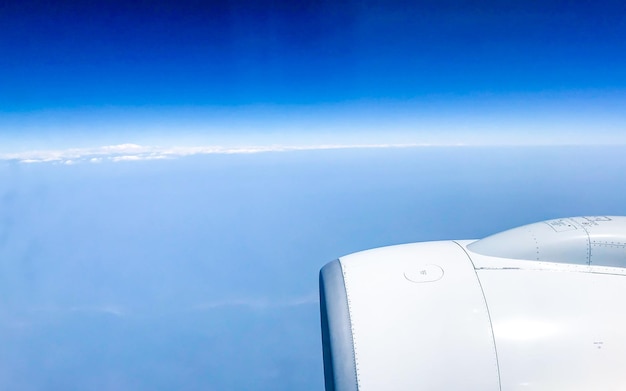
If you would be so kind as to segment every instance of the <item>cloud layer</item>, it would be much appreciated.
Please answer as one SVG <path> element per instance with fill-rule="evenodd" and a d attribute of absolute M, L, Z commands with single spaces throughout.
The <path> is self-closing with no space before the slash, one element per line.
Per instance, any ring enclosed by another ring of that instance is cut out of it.
<path fill-rule="evenodd" d="M 173 159 L 187 156 L 213 154 L 246 154 L 268 152 L 280 152 L 310 150 L 383 148 L 400 148 L 424 146 L 429 144 L 331 144 L 296 146 L 273 145 L 267 146 L 228 147 L 214 146 L 171 147 L 145 146 L 134 144 L 121 144 L 92 148 L 76 148 L 60 150 L 40 150 L 12 153 L 0 154 L 0 160 L 7 161 L 14 161 L 22 163 L 49 163 L 70 165 L 78 163 L 93 163 L 150 160 Z"/>

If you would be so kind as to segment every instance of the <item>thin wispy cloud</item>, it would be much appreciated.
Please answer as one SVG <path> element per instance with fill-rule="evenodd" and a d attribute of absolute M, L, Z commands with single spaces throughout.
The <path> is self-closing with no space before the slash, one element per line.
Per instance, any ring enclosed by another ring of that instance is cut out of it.
<path fill-rule="evenodd" d="M 309 145 L 278 145 L 234 147 L 210 146 L 175 147 L 145 146 L 134 144 L 123 144 L 90 148 L 74 148 L 58 150 L 37 150 L 14 153 L 0 154 L 0 160 L 9 161 L 14 161 L 27 164 L 32 163 L 49 163 L 71 165 L 79 163 L 127 162 L 134 161 L 173 159 L 196 155 L 223 154 L 243 154 L 315 150 L 349 149 L 386 148 L 402 148 L 422 146 L 426 146 L 430 144 L 420 144 L 411 143 L 407 144 L 331 144 Z"/>
<path fill-rule="evenodd" d="M 240 307 L 254 309 L 288 308 L 293 307 L 299 307 L 305 305 L 319 304 L 319 299 L 317 293 L 311 293 L 311 294 L 303 296 L 278 299 L 273 299 L 260 297 L 258 298 L 236 298 L 220 299 L 201 303 L 193 307 L 192 310 L 197 311 L 205 311 L 233 307 Z"/>
<path fill-rule="evenodd" d="M 52 313 L 88 313 L 109 315 L 119 317 L 123 316 L 128 315 L 129 311 L 123 307 L 118 305 L 110 304 L 104 305 L 81 306 L 59 307 L 38 307 L 31 310 L 35 312 Z"/>
<path fill-rule="evenodd" d="M 127 315 L 128 311 L 121 306 L 111 305 L 105 305 L 103 306 L 80 306 L 72 307 L 69 309 L 71 312 L 86 313 L 95 313 L 115 316 L 119 317 Z"/>

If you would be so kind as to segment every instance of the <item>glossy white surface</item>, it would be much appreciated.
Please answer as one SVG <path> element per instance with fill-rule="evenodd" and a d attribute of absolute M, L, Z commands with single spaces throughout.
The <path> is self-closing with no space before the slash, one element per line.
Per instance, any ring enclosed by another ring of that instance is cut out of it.
<path fill-rule="evenodd" d="M 407 269 L 404 273 L 405 278 L 412 282 L 419 283 L 423 283 L 434 282 L 440 280 L 444 275 L 444 271 L 440 266 L 431 264 L 418 264 Z"/>
<path fill-rule="evenodd" d="M 487 237 L 468 246 L 470 251 L 484 255 L 503 258 L 592 265 L 626 267 L 626 216 L 586 216 L 550 220 L 515 228 Z"/>
<path fill-rule="evenodd" d="M 488 314 L 475 271 L 465 252 L 455 242 L 430 242 L 377 249 L 349 255 L 340 259 L 344 274 L 352 327 L 359 391 L 373 390 L 479 390 L 484 391 L 499 390 L 498 369 Z M 406 273 L 419 280 L 419 276 L 426 276 L 428 283 L 415 283 L 406 278 Z"/>
<path fill-rule="evenodd" d="M 571 272 L 601 274 L 609 274 L 626 276 L 626 268 L 621 267 L 563 263 L 534 261 L 493 257 L 483 255 L 472 252 L 467 248 L 468 255 L 469 255 L 476 270 L 529 270 L 546 271 Z M 462 245 L 470 241 L 454 241 Z"/>
<path fill-rule="evenodd" d="M 502 387 L 502 391 L 533 390 L 623 390 L 626 386 L 626 372 L 624 368 L 626 356 L 626 312 L 622 301 L 626 294 L 626 276 L 557 271 L 523 270 L 479 270 L 478 274 L 484 291 L 491 316 L 498 354 Z"/>
<path fill-rule="evenodd" d="M 478 241 L 472 240 L 419 243 L 381 248 L 358 253 L 341 258 L 353 337 L 359 391 L 378 390 L 469 390 L 532 391 L 573 390 L 626 390 L 626 307 L 622 304 L 626 291 L 626 242 L 626 216 L 595 216 L 551 220 L 513 229 Z"/>

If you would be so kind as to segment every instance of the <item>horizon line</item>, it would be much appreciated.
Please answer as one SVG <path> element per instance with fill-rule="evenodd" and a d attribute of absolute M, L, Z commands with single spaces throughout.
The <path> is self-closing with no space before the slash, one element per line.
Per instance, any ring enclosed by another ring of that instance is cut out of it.
<path fill-rule="evenodd" d="M 93 163 L 156 160 L 171 160 L 190 156 L 220 154 L 254 154 L 259 153 L 334 150 L 345 149 L 382 149 L 405 148 L 454 147 L 535 147 L 626 146 L 626 143 L 590 143 L 495 143 L 491 144 L 485 143 L 480 144 L 464 143 L 458 143 L 388 143 L 366 144 L 321 144 L 299 145 L 282 145 L 278 144 L 268 145 L 233 146 L 227 147 L 217 145 L 197 146 L 172 146 L 168 147 L 144 145 L 129 143 L 92 147 L 40 150 L 34 150 L 11 153 L 0 153 L 0 161 L 28 164 L 39 163 L 47 163 L 69 165 L 80 163 Z"/>

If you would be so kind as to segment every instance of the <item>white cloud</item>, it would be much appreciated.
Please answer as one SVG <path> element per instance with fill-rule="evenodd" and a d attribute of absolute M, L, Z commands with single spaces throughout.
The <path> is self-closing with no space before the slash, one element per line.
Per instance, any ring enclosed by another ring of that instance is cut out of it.
<path fill-rule="evenodd" d="M 137 155 L 125 155 L 123 156 L 115 156 L 111 157 L 111 160 L 115 162 L 125 161 L 142 160 L 142 157 Z"/>
<path fill-rule="evenodd" d="M 172 159 L 195 155 L 220 154 L 243 154 L 315 150 L 350 149 L 383 148 L 400 148 L 422 146 L 426 146 L 430 144 L 332 144 L 310 145 L 279 145 L 232 147 L 210 146 L 173 147 L 143 146 L 135 144 L 120 144 L 90 148 L 75 148 L 60 150 L 37 150 L 22 152 L 0 154 L 0 161 L 16 161 L 22 163 L 50 163 L 70 165 L 84 162 L 99 163 L 107 161 L 114 162 Z"/>

